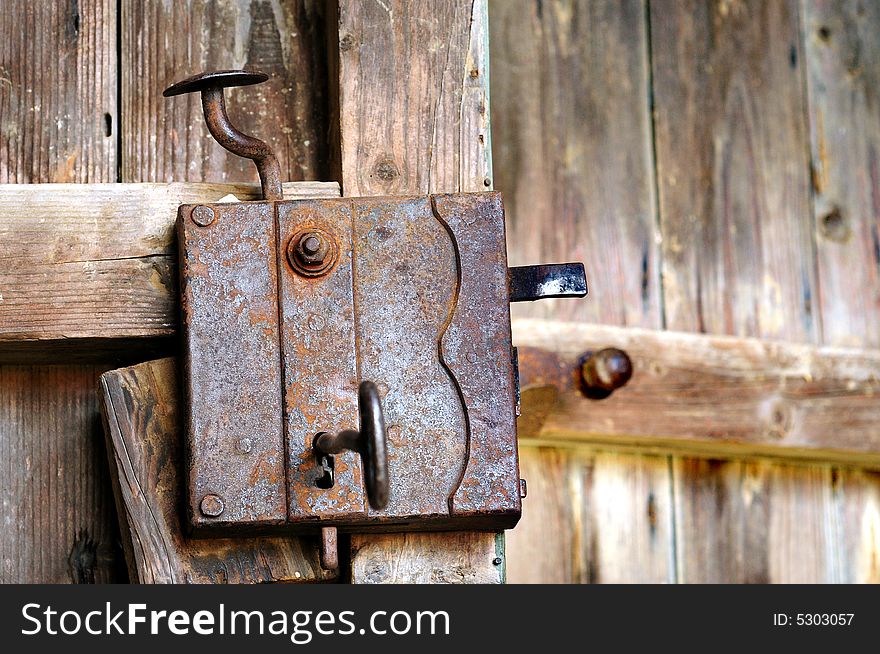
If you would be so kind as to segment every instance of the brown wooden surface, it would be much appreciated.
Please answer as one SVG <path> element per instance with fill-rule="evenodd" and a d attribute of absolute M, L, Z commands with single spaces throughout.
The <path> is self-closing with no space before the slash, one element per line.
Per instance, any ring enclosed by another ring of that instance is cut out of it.
<path fill-rule="evenodd" d="M 253 198 L 260 188 L 251 184 L 173 184 L 39 185 L 0 185 L 0 294 L 0 360 L 34 359 L 44 350 L 44 357 L 57 356 L 57 347 L 76 348 L 81 340 L 91 344 L 84 354 L 94 359 L 113 351 L 148 340 L 173 336 L 177 321 L 176 296 L 177 281 L 174 224 L 179 204 L 203 201 L 215 202 L 230 194 L 242 199 Z M 284 184 L 285 198 L 339 196 L 336 182 L 298 182 Z M 22 343 L 32 345 L 22 351 Z"/>
<path fill-rule="evenodd" d="M 823 341 L 831 345 L 873 347 L 880 346 L 880 200 L 878 189 L 880 182 L 880 104 L 876 101 L 880 80 L 880 39 L 876 30 L 880 22 L 880 6 L 876 3 L 814 1 L 803 4 L 803 32 L 805 37 L 813 177 L 817 262 L 819 286 L 815 305 L 823 320 Z"/>
<path fill-rule="evenodd" d="M 344 196 L 427 193 L 484 190 L 491 187 L 491 154 L 489 146 L 487 19 L 485 0 L 359 2 L 344 0 L 338 6 L 338 38 L 333 45 L 336 58 L 333 69 L 338 71 L 339 126 L 337 135 L 340 178 Z M 415 535 L 352 535 L 351 579 L 353 583 L 396 582 L 435 580 L 453 583 L 501 582 L 505 565 L 493 563 L 497 537 L 493 533 L 471 534 L 448 533 Z"/>
<path fill-rule="evenodd" d="M 0 366 L 0 452 L 5 468 L 0 480 L 0 581 L 88 583 L 126 579 L 118 545 L 94 389 L 100 368 L 92 366 Z M 116 3 L 110 0 L 82 0 L 72 3 L 12 0 L 0 7 L 0 183 L 107 182 L 116 180 L 117 154 Z M 17 290 L 5 279 L 0 286 L 0 295 L 16 294 Z M 6 271 L 15 264 L 4 259 Z"/>
<path fill-rule="evenodd" d="M 688 3 L 492 0 L 495 180 L 479 148 L 437 152 L 426 144 L 468 142 L 462 135 L 476 133 L 487 148 L 484 65 L 460 80 L 442 73 L 434 86 L 406 78 L 437 63 L 446 45 L 431 20 L 468 10 L 365 2 L 368 27 L 366 42 L 397 32 L 392 49 L 362 48 L 358 30 L 337 31 L 336 16 L 325 23 L 332 47 L 331 66 L 363 57 L 354 86 L 381 77 L 408 100 L 405 114 L 358 91 L 383 135 L 363 141 L 356 126 L 347 151 L 360 168 L 355 182 L 383 190 L 415 179 L 417 187 L 485 165 L 485 177 L 512 198 L 510 250 L 514 262 L 569 258 L 586 260 L 596 302 L 535 304 L 524 312 L 655 328 L 667 323 L 673 328 L 877 347 L 876 169 L 878 16 L 870 3 L 821 1 Z M 318 116 L 327 96 L 320 79 L 320 3 L 241 3 L 29 2 L 13 0 L 0 9 L 0 182 L 103 182 L 122 181 L 254 180 L 250 163 L 229 158 L 204 133 L 195 98 L 159 100 L 164 84 L 213 63 L 269 65 L 281 45 L 284 83 L 253 95 L 254 88 L 229 93 L 233 119 L 263 138 L 278 138 L 287 178 L 327 177 L 323 158 L 342 158 L 321 141 L 330 129 Z M 675 459 L 670 476 L 667 457 L 635 457 L 577 450 L 584 464 L 547 465 L 544 496 L 562 502 L 561 487 L 582 506 L 593 506 L 596 459 L 607 456 L 608 484 L 629 483 L 621 494 L 633 524 L 598 523 L 598 538 L 617 546 L 597 549 L 577 536 L 562 561 L 566 579 L 791 580 L 876 581 L 880 485 L 876 474 L 855 469 Z M 70 539 L 45 550 L 33 545 L 40 534 L 88 532 L 113 570 L 112 524 L 76 480 L 99 478 L 93 433 L 69 416 L 72 387 L 94 379 L 96 367 L 0 368 L 0 393 L 9 397 L 0 442 L 18 485 L 31 469 L 54 470 L 57 477 L 39 476 L 39 484 L 72 490 L 59 509 L 16 504 L 17 530 L 0 543 L 35 580 L 89 580 L 90 574 L 64 574 Z M 674 510 L 670 529 L 646 550 L 626 530 L 648 533 L 660 502 L 644 491 L 664 467 Z M 83 468 L 48 466 L 48 450 L 28 449 L 41 434 L 29 414 L 56 422 Z M 461 93 L 460 133 L 446 130 L 450 97 Z M 547 179 L 564 192 L 522 191 L 520 179 Z M 532 490 L 521 533 L 545 506 Z M 544 571 L 554 569 L 548 550 L 523 550 L 526 565 L 540 555 Z M 424 125 L 440 125 L 440 133 L 426 139 L 411 118 L 421 110 Z M 646 257 L 640 247 L 653 219 L 659 222 Z M 516 579 L 516 531 L 510 539 L 511 579 Z M 481 61 L 479 32 L 470 30 L 470 47 Z M 94 394 L 76 408 L 95 416 Z M 260 106 L 262 95 L 295 99 Z M 175 54 L 170 70 L 159 56 L 168 49 Z M 525 448 L 523 469 L 540 460 Z M 659 213 L 652 208 L 652 186 L 659 187 Z M 69 361 L 69 350 L 57 349 L 54 361 Z M 654 146 L 660 175 L 650 175 Z M 122 60 L 117 67 L 117 13 Z M 654 124 L 645 121 L 653 94 Z M 408 25 L 426 38 L 402 34 Z M 92 546 L 77 547 L 88 562 Z M 557 92 L 542 77 L 560 80 Z"/>
<path fill-rule="evenodd" d="M 815 1 L 804 3 L 801 24 L 806 50 L 817 263 L 819 290 L 817 305 L 823 327 L 823 342 L 836 345 L 877 347 L 880 342 L 880 209 L 880 104 L 876 101 L 880 80 L 880 7 L 875 3 Z M 880 582 L 880 540 L 876 537 L 880 516 L 880 479 L 876 474 L 849 469 L 834 471 L 833 496 L 834 500 L 833 531 L 839 543 L 837 558 L 841 565 L 836 578 L 845 582 Z"/>
<path fill-rule="evenodd" d="M 628 324 L 605 310 L 617 301 L 634 308 L 638 258 L 607 230 L 626 230 L 618 219 L 640 186 L 645 147 L 635 136 L 639 131 L 638 111 L 653 97 L 653 133 L 647 136 L 656 165 L 658 266 L 662 269 L 662 316 L 644 326 L 876 348 L 877 274 L 875 198 L 880 196 L 873 143 L 877 136 L 877 17 L 874 8 L 858 2 L 610 3 L 520 1 L 491 3 L 496 184 L 515 200 L 507 206 L 513 231 L 526 224 L 527 244 L 510 239 L 512 260 L 527 246 L 540 253 L 551 241 L 554 257 L 584 258 L 591 281 L 591 299 L 608 292 L 595 314 L 571 315 L 563 301 L 550 308 L 516 308 L 520 314 Z M 677 580 L 851 581 L 876 579 L 874 527 L 880 519 L 876 475 L 847 467 L 772 465 L 764 460 L 746 463 L 675 459 L 669 488 L 675 497 L 673 556 Z M 605 64 L 600 51 L 590 61 L 599 74 L 578 74 L 577 54 L 593 39 L 612 43 L 622 28 L 608 16 L 625 10 L 635 26 L 627 29 L 629 50 L 647 49 L 648 81 L 631 68 L 625 75 L 613 67 L 627 60 L 623 54 Z M 558 178 L 582 188 L 624 160 L 629 166 L 588 194 L 589 201 L 562 201 L 578 191 L 559 187 Z M 515 181 L 550 177 L 556 185 L 551 201 Z M 517 578 L 516 561 L 529 565 L 534 548 L 517 557 L 519 528 L 510 535 L 511 580 Z M 576 489 L 565 466 L 548 466 L 549 486 Z M 582 173 L 569 155 L 594 140 L 600 144 Z M 602 99 L 628 90 L 630 100 L 606 111 Z M 606 230 L 595 254 L 589 252 L 591 230 Z M 533 493 L 525 504 L 527 525 L 530 505 L 541 514 L 545 505 Z M 650 39 L 640 36 L 639 12 L 650 21 Z M 582 542 L 566 555 L 583 558 Z M 627 116 L 627 125 L 614 128 L 617 115 Z M 560 89 L 545 80 L 565 79 Z M 619 272 L 603 280 L 607 269 Z"/>
<path fill-rule="evenodd" d="M 115 181 L 117 160 L 116 0 L 80 0 L 76 2 L 34 2 L 30 0 L 5 0 L 0 7 L 0 162 L 0 183 L 89 183 Z"/>
<path fill-rule="evenodd" d="M 528 422 L 520 426 L 520 441 L 532 439 L 700 454 L 704 457 L 746 458 L 758 456 L 844 463 L 877 469 L 880 461 L 880 350 L 844 349 L 774 341 L 535 320 L 514 320 L 514 343 L 518 347 L 522 410 Z M 635 372 L 628 384 L 603 401 L 588 401 L 573 382 L 582 353 L 615 346 L 630 354 Z M 558 367 L 550 366 L 545 353 L 554 353 Z"/>
<path fill-rule="evenodd" d="M 6 366 L 0 368 L 0 525 L 0 583 L 86 583 L 124 581 L 126 577 L 121 558 L 95 389 L 101 368 L 94 366 Z"/>
<path fill-rule="evenodd" d="M 344 0 L 339 3 L 338 30 L 339 141 L 343 194 L 347 196 L 425 194 L 434 192 L 477 191 L 491 188 L 488 119 L 488 69 L 486 0 L 448 0 L 369 2 Z"/>
<path fill-rule="evenodd" d="M 810 211 L 809 171 L 804 161 L 807 141 L 806 102 L 798 6 L 796 2 L 761 2 L 723 3 L 683 2 L 663 7 L 651 5 L 652 63 L 655 105 L 655 147 L 662 237 L 665 322 L 670 329 L 811 341 L 819 339 L 819 323 L 813 303 L 817 295 Z M 709 468 L 679 458 L 673 465 L 676 488 L 688 490 L 677 495 L 676 538 L 681 582 L 714 580 L 823 581 L 833 579 L 831 543 L 815 538 L 831 509 L 824 503 L 826 478 L 759 465 L 754 477 L 766 482 L 758 484 L 740 476 L 736 462 Z M 771 568 L 771 556 L 796 549 L 799 553 L 785 569 Z M 796 511 L 800 513 L 798 521 L 773 521 L 767 517 Z M 704 529 L 688 529 L 688 520 L 697 515 Z M 738 562 L 745 556 L 753 567 L 745 574 Z M 731 554 L 731 543 L 743 543 L 740 553 Z M 816 502 L 801 503 L 801 497 L 816 497 Z"/>
<path fill-rule="evenodd" d="M 247 68 L 263 71 L 272 77 L 262 85 L 226 90 L 227 102 L 233 125 L 267 142 L 278 156 L 283 180 L 328 179 L 326 72 L 324 52 L 324 3 L 314 0 L 275 2 L 267 0 L 190 0 L 167 2 L 120 0 L 120 76 L 122 131 L 120 182 L 210 181 L 215 182 L 257 181 L 256 169 L 251 161 L 235 156 L 217 145 L 204 126 L 199 94 L 162 98 L 161 91 L 172 83 L 202 71 Z"/>
<path fill-rule="evenodd" d="M 513 583 L 614 583 L 673 582 L 675 573 L 670 545 L 672 534 L 672 499 L 668 469 L 655 463 L 665 457 L 604 451 L 583 447 L 543 447 L 537 440 L 524 440 L 520 446 L 521 474 L 528 482 L 528 495 L 524 501 L 524 516 L 520 523 L 508 536 L 509 580 Z"/>
<path fill-rule="evenodd" d="M 545 1 L 490 2 L 495 182 L 504 194 L 509 227 L 508 248 L 511 264 L 520 265 L 557 261 L 584 260 L 591 293 L 585 300 L 551 300 L 513 305 L 512 315 L 595 321 L 619 325 L 661 328 L 662 322 L 649 98 L 650 69 L 644 4 L 641 0 Z M 544 533 L 564 533 L 566 524 L 547 521 L 543 493 L 572 493 L 582 505 L 599 506 L 595 500 L 612 485 L 616 497 L 628 506 L 647 506 L 655 503 L 642 480 L 670 487 L 669 464 L 666 456 L 636 456 L 590 452 L 588 469 L 602 471 L 595 476 L 581 474 L 582 466 L 549 466 L 540 473 L 550 478 L 536 483 L 533 473 L 526 478 L 532 488 L 520 526 L 509 534 L 509 580 L 537 580 L 533 567 L 539 558 L 552 567 L 547 551 L 535 551 Z M 592 541 L 579 537 L 571 544 L 574 562 L 558 562 L 556 568 L 576 571 L 567 580 L 666 582 L 675 578 L 672 531 L 656 529 L 651 515 L 644 511 L 628 511 L 626 520 L 592 521 L 592 540 L 615 545 L 597 549 Z M 533 450 L 523 451 L 524 469 L 535 459 Z M 630 533 L 652 533 L 652 538 L 631 538 Z M 552 505 L 556 494 L 545 496 Z"/>
<path fill-rule="evenodd" d="M 590 294 L 585 300 L 555 299 L 512 305 L 513 317 L 542 317 L 651 328 L 661 327 L 660 293 L 648 81 L 650 73 L 643 3 L 639 0 L 591 0 L 554 2 L 491 2 L 490 10 L 493 110 L 492 129 L 496 186 L 503 192 L 508 216 L 508 241 L 511 266 L 572 260 L 585 262 Z"/>
<path fill-rule="evenodd" d="M 177 366 L 174 358 L 166 358 L 108 372 L 101 376 L 102 401 L 111 471 L 114 478 L 118 510 L 131 580 L 140 583 L 247 583 L 316 581 L 331 578 L 331 574 L 321 569 L 315 539 L 280 537 L 252 539 L 186 539 L 180 508 L 183 504 L 183 449 L 181 445 L 182 425 L 177 384 Z"/>
<path fill-rule="evenodd" d="M 351 535 L 351 582 L 358 584 L 402 584 L 425 583 L 452 584 L 496 584 L 503 581 L 504 567 L 504 534 L 490 534 L 478 532 L 449 532 L 443 533 L 409 533 L 378 535 Z"/>

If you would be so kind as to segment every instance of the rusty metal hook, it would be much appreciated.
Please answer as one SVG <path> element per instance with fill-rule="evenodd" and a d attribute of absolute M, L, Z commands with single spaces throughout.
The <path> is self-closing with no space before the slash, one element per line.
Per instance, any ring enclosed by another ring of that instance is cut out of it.
<path fill-rule="evenodd" d="M 170 97 L 186 93 L 200 92 L 204 116 L 210 133 L 221 146 L 237 155 L 254 161 L 260 177 L 263 199 L 268 200 L 282 200 L 282 187 L 279 163 L 271 147 L 264 142 L 241 132 L 231 124 L 225 106 L 224 88 L 257 84 L 268 80 L 268 75 L 257 71 L 239 70 L 226 70 L 202 73 L 173 84 L 164 90 L 163 96 Z"/>
<path fill-rule="evenodd" d="M 323 432 L 316 435 L 313 446 L 318 455 L 335 455 L 347 450 L 358 452 L 363 460 L 366 490 L 370 506 L 374 509 L 380 510 L 386 508 L 390 494 L 390 481 L 388 468 L 387 439 L 383 413 L 378 388 L 372 381 L 363 381 L 359 388 L 358 401 L 360 417 L 360 431 L 344 430 L 335 434 Z"/>

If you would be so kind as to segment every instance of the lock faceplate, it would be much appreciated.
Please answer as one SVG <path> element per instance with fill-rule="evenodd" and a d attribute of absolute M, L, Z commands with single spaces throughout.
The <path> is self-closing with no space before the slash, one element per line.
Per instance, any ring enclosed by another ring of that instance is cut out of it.
<path fill-rule="evenodd" d="M 316 530 L 322 527 L 397 529 L 504 529 L 516 524 L 521 508 L 515 425 L 516 389 L 510 330 L 510 297 L 501 194 L 489 192 L 422 197 L 276 201 L 181 206 L 178 218 L 185 360 L 183 379 L 188 409 L 189 511 L 193 527 Z M 358 423 L 358 386 L 367 379 L 378 386 L 387 432 L 390 497 L 385 509 L 373 509 L 365 499 L 363 462 L 357 452 L 347 451 L 333 456 L 333 486 L 319 488 L 324 473 L 312 446 L 317 433 L 353 429 Z M 315 235 L 331 242 L 306 241 Z M 333 257 L 327 265 L 321 252 Z"/>

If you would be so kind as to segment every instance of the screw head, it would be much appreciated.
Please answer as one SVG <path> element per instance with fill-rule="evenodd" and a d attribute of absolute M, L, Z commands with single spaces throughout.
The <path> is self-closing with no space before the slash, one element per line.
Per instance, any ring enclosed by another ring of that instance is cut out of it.
<path fill-rule="evenodd" d="M 200 503 L 200 510 L 202 514 L 208 517 L 216 517 L 222 514 L 225 508 L 225 505 L 221 497 L 215 494 L 207 494 L 202 499 Z"/>
<path fill-rule="evenodd" d="M 193 222 L 201 226 L 209 226 L 215 219 L 215 213 L 212 208 L 201 205 L 193 208 L 191 215 Z"/>

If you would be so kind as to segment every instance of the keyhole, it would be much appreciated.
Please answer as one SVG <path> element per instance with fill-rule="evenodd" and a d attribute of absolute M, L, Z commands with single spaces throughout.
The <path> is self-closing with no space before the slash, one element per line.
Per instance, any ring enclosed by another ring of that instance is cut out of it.
<path fill-rule="evenodd" d="M 319 476 L 315 482 L 317 487 L 323 489 L 329 489 L 333 487 L 334 483 L 334 469 L 335 463 L 334 456 L 322 453 L 317 455 L 317 463 L 319 472 Z"/>

